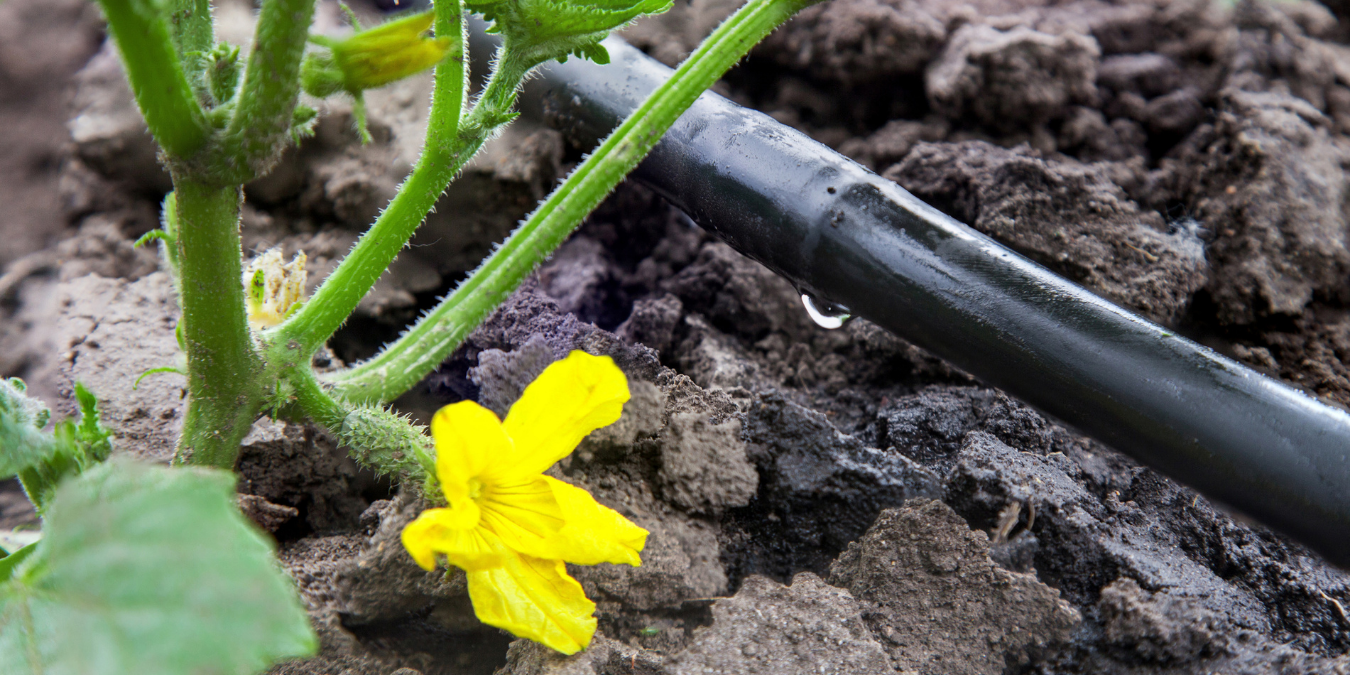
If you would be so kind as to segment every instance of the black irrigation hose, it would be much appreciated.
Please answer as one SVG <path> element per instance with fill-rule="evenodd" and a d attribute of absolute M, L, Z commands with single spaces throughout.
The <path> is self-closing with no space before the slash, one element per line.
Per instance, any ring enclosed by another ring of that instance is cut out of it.
<path fill-rule="evenodd" d="M 633 175 L 736 249 L 787 278 L 806 293 L 835 302 L 1144 463 L 1303 542 L 1335 564 L 1350 568 L 1350 416 L 1111 304 L 921 202 L 901 188 L 790 128 L 709 92 L 686 113 Z M 525 97 L 527 111 L 564 130 L 573 141 L 593 144 L 613 128 L 672 71 L 619 40 L 608 41 L 612 64 L 603 67 L 578 59 L 547 67 Z"/>

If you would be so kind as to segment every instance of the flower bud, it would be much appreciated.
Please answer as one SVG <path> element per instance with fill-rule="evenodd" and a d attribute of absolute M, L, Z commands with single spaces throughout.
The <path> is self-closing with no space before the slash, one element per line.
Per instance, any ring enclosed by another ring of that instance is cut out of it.
<path fill-rule="evenodd" d="M 355 95 L 364 90 L 381 87 L 436 65 L 451 48 L 453 41 L 450 37 L 425 37 L 434 19 L 434 12 L 428 11 L 388 22 L 373 28 L 360 31 L 343 40 L 316 37 L 312 40 L 329 48 L 329 53 L 310 54 L 302 66 L 302 86 L 307 93 L 321 98 L 341 91 Z"/>
<path fill-rule="evenodd" d="M 243 272 L 248 320 L 255 329 L 266 328 L 280 324 L 299 301 L 303 299 L 307 275 L 305 269 L 306 257 L 303 252 L 298 252 L 290 264 L 282 263 L 281 248 L 272 248 L 250 262 Z"/>

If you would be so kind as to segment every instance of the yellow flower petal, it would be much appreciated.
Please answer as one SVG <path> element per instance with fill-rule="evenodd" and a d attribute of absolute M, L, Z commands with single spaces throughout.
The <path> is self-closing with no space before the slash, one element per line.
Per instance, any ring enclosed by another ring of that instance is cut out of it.
<path fill-rule="evenodd" d="M 501 566 L 505 558 L 513 555 L 495 534 L 481 527 L 460 527 L 468 519 L 478 522 L 477 514 L 464 515 L 453 509 L 428 509 L 402 531 L 400 540 L 418 565 L 429 571 L 436 567 L 435 554 L 444 555 L 450 563 L 469 571 L 488 569 Z"/>
<path fill-rule="evenodd" d="M 436 568 L 435 549 L 440 527 L 433 519 L 427 517 L 431 510 L 422 513 L 415 521 L 405 526 L 401 534 L 401 540 L 405 548 L 417 564 L 424 569 L 430 571 Z"/>
<path fill-rule="evenodd" d="M 506 630 L 519 637 L 525 637 L 568 655 L 576 653 L 588 645 L 596 629 L 595 606 L 585 595 L 581 585 L 568 575 L 563 561 L 511 555 L 500 568 L 468 573 L 468 591 L 477 616 L 483 622 Z"/>
<path fill-rule="evenodd" d="M 448 501 L 455 506 L 476 496 L 483 488 L 483 474 L 489 465 L 514 455 L 513 444 L 494 413 L 470 400 L 442 407 L 434 416 L 431 425 L 437 453 L 437 474 Z"/>
<path fill-rule="evenodd" d="M 608 356 L 595 356 L 574 350 L 569 356 L 548 366 L 534 382 L 530 384 L 508 413 L 503 427 L 514 443 L 515 452 L 510 463 L 494 464 L 491 472 L 513 477 L 533 476 L 542 472 L 573 451 L 583 438 L 595 429 L 611 424 L 619 419 L 623 405 L 630 397 L 626 378 Z"/>
<path fill-rule="evenodd" d="M 553 559 L 562 558 L 554 548 L 554 539 L 565 523 L 562 511 L 550 485 L 541 475 L 522 483 L 506 486 L 489 484 L 484 493 L 482 513 L 483 525 L 497 535 L 507 547 L 526 555 L 541 558 Z"/>
<path fill-rule="evenodd" d="M 549 477 L 542 477 L 552 489 L 566 523 L 550 543 L 557 556 L 570 563 L 593 565 L 603 562 L 641 566 L 640 552 L 644 547 L 649 532 L 636 525 L 617 512 L 600 504 L 585 490 Z"/>

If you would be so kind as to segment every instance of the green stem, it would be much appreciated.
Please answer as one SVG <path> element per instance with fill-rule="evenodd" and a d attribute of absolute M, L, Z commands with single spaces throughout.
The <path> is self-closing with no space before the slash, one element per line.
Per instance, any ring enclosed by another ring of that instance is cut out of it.
<path fill-rule="evenodd" d="M 543 62 L 537 55 L 523 53 L 512 44 L 512 37 L 504 34 L 495 61 L 493 75 L 476 103 L 474 112 L 482 111 L 490 111 L 513 118 L 512 110 L 521 84 L 529 71 Z"/>
<path fill-rule="evenodd" d="M 305 416 L 335 433 L 339 433 L 347 416 L 352 411 L 340 403 L 325 391 L 309 368 L 299 368 L 294 371 L 288 379 L 295 397 L 295 403 Z"/>
<path fill-rule="evenodd" d="M 169 0 L 168 5 L 168 16 L 170 31 L 177 53 L 182 61 L 186 77 L 200 96 L 204 96 L 207 90 L 203 76 L 205 65 L 205 56 L 214 46 L 214 36 L 210 0 Z"/>
<path fill-rule="evenodd" d="M 366 403 L 387 402 L 406 391 L 439 365 L 460 342 L 509 296 L 535 267 L 551 254 L 616 185 L 640 162 L 680 115 L 752 47 L 797 12 L 819 0 L 752 0 L 725 21 L 661 86 L 572 173 L 510 238 L 449 296 L 394 343 L 372 359 L 329 379 L 339 395 L 349 401 Z"/>
<path fill-rule="evenodd" d="M 226 131 L 224 166 L 208 169 L 219 174 L 212 177 L 220 183 L 243 183 L 265 174 L 274 165 L 289 142 L 295 108 L 300 90 L 299 71 L 316 0 L 266 0 L 259 16 L 253 46 L 238 94 L 238 103 Z"/>
<path fill-rule="evenodd" d="M 262 405 L 261 362 L 253 350 L 243 297 L 239 221 L 242 186 L 214 187 L 175 174 L 176 244 L 180 277 L 181 329 L 187 353 L 188 371 L 188 405 L 175 462 L 232 469 L 243 437 L 248 433 Z"/>
<path fill-rule="evenodd" d="M 447 147 L 458 134 L 460 118 L 467 105 L 469 90 L 469 77 L 467 43 L 467 26 L 464 20 L 464 13 L 460 0 L 436 0 L 434 7 L 435 15 L 432 32 L 438 37 L 453 36 L 453 44 L 434 72 L 433 106 L 429 119 L 426 147 Z"/>
<path fill-rule="evenodd" d="M 187 158 L 199 150 L 208 139 L 210 128 L 202 108 L 185 74 L 159 3 L 152 0 L 100 0 L 110 31 L 118 46 L 132 91 L 152 135 L 171 158 Z"/>
<path fill-rule="evenodd" d="M 338 438 L 340 443 L 349 448 L 352 459 L 382 475 L 393 475 L 403 482 L 411 482 L 422 487 L 423 493 L 434 501 L 438 500 L 438 490 L 434 489 L 436 482 L 433 443 L 422 427 L 414 426 L 407 418 L 379 407 L 347 407 L 332 397 L 309 369 L 299 369 L 288 378 L 295 400 L 292 415 L 295 407 L 306 416 L 323 425 Z"/>
<path fill-rule="evenodd" d="M 464 104 L 464 54 L 462 39 L 457 58 L 448 58 L 437 67 L 435 91 L 426 144 L 422 155 L 400 191 L 353 249 L 290 320 L 278 328 L 276 344 L 288 349 L 293 348 L 305 360 L 336 331 L 403 248 L 459 170 L 474 155 L 496 127 L 509 118 L 498 105 L 504 100 L 508 105 L 512 97 L 501 92 L 514 92 L 524 74 L 518 67 L 498 67 L 477 106 L 461 124 L 458 115 Z M 438 26 L 442 20 L 441 6 L 438 2 Z"/>

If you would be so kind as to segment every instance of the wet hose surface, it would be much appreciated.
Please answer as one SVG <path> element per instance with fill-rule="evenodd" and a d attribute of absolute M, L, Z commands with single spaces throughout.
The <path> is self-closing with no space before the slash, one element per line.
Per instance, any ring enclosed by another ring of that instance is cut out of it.
<path fill-rule="evenodd" d="M 918 200 L 898 186 L 794 130 L 712 94 L 703 95 L 631 176 L 656 191 L 731 246 L 789 279 L 805 293 L 836 303 L 1057 417 L 1093 437 L 1306 544 L 1337 565 L 1350 568 L 1350 416 L 1109 303 Z M 623 42 L 607 41 L 613 64 L 603 67 L 578 59 L 545 67 L 523 97 L 524 111 L 562 130 L 571 141 L 590 148 L 613 128 L 672 71 Z"/>

